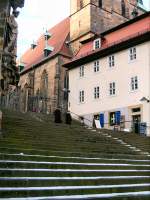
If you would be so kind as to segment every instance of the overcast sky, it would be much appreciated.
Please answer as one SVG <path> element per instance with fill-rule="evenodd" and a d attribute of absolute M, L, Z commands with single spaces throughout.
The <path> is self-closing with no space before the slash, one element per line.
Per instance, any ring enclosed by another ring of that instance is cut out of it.
<path fill-rule="evenodd" d="M 48 29 L 52 27 L 60 21 L 70 15 L 70 0 L 25 0 L 25 4 L 24 8 L 22 8 L 19 16 L 17 20 L 18 22 L 19 27 L 18 44 L 18 57 L 20 57 L 29 47 L 30 49 L 30 45 L 34 39 L 36 41 L 46 28 Z M 147 8 L 150 8 L 150 0 L 143 0 L 144 3 Z"/>

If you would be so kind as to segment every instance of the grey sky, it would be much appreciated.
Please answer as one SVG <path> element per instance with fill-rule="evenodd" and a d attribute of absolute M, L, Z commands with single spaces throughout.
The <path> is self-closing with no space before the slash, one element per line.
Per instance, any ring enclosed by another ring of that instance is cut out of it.
<path fill-rule="evenodd" d="M 70 0 L 54 0 L 56 1 L 48 0 L 25 0 L 25 5 L 23 9 L 21 11 L 19 16 L 17 20 L 19 25 L 18 47 L 18 57 L 20 57 L 30 46 L 33 40 L 37 40 L 39 36 L 43 33 L 46 28 L 50 28 L 66 17 L 69 16 L 70 12 Z M 143 0 L 146 7 L 150 9 L 150 0 Z"/>

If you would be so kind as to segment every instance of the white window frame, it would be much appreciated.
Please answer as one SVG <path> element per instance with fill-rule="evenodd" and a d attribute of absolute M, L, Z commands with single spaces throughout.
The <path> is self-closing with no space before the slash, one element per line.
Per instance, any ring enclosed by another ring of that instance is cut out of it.
<path fill-rule="evenodd" d="M 84 90 L 80 90 L 79 93 L 79 103 L 84 103 L 85 101 L 85 91 Z"/>
<path fill-rule="evenodd" d="M 135 91 L 139 89 L 138 76 L 133 76 L 135 77 L 131 77 L 131 91 Z"/>
<path fill-rule="evenodd" d="M 116 125 L 115 124 L 115 112 L 110 112 L 109 115 L 110 126 Z"/>
<path fill-rule="evenodd" d="M 96 87 L 94 87 L 94 99 L 99 99 L 100 97 L 100 87 L 98 86 Z"/>
<path fill-rule="evenodd" d="M 79 67 L 79 77 L 81 77 L 79 78 L 84 77 L 85 72 L 85 68 L 83 64 L 82 66 Z"/>
<path fill-rule="evenodd" d="M 136 47 L 131 47 L 129 50 L 129 60 L 132 61 L 137 59 L 137 51 Z"/>
<path fill-rule="evenodd" d="M 94 61 L 94 72 L 99 72 L 99 60 L 95 60 L 97 61 Z"/>
<path fill-rule="evenodd" d="M 101 39 L 99 38 L 95 40 L 94 39 L 93 46 L 94 51 L 95 50 L 101 48 Z"/>
<path fill-rule="evenodd" d="M 110 55 L 108 58 L 109 68 L 111 68 L 115 66 L 115 56 L 114 55 Z"/>
<path fill-rule="evenodd" d="M 110 84 L 109 82 L 109 95 L 112 96 L 116 95 L 116 83 L 115 82 L 111 82 Z"/>

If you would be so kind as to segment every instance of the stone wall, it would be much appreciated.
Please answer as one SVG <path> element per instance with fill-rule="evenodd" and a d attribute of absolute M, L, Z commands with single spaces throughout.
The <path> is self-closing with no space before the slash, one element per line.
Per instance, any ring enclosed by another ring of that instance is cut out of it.
<path fill-rule="evenodd" d="M 18 27 L 17 23 L 15 19 L 18 16 L 19 12 L 17 9 L 19 7 L 23 7 L 24 3 L 24 0 L 15 0 L 17 1 L 11 0 L 1 0 L 0 3 L 0 68 L 0 82 L 1 80 L 0 88 L 1 94 L 6 95 L 8 91 L 10 83 L 12 85 L 17 85 L 19 77 L 18 74 L 16 66 L 16 59 L 17 41 Z"/>
<path fill-rule="evenodd" d="M 80 1 L 76 0 L 71 0 L 71 7 L 70 28 L 70 37 L 72 49 L 74 54 L 79 50 L 80 44 L 76 44 L 83 40 L 82 35 L 84 38 L 87 33 L 88 35 L 90 31 L 96 33 L 100 33 L 128 20 L 133 18 L 133 17 L 132 13 L 135 8 L 137 4 L 137 0 L 124 0 L 124 4 L 125 8 L 124 10 L 124 14 L 123 15 L 121 0 L 107 0 L 103 1 L 101 9 L 98 5 L 98 0 L 83 0 L 83 6 L 82 8 L 78 6 Z M 143 13 L 142 9 L 136 8 L 138 12 L 139 15 Z"/>
<path fill-rule="evenodd" d="M 68 60 L 68 59 L 60 55 L 55 57 L 38 67 L 29 71 L 30 72 L 25 73 L 20 76 L 19 86 L 21 86 L 21 89 L 23 93 L 28 87 L 28 93 L 25 95 L 32 94 L 35 98 L 38 94 L 42 101 L 43 98 L 45 102 L 46 100 L 46 106 L 45 111 L 53 113 L 55 109 L 59 107 L 64 111 L 67 109 L 67 99 L 64 99 L 64 90 L 63 92 L 64 86 L 64 82 L 66 74 L 66 69 L 62 67 L 63 63 Z M 48 76 L 48 86 L 47 90 L 46 99 L 42 96 L 41 91 L 42 91 L 41 84 L 41 80 L 43 72 L 46 72 Z M 33 88 L 30 84 L 30 82 L 31 82 L 29 77 L 32 73 L 33 77 Z"/>
<path fill-rule="evenodd" d="M 0 86 L 1 84 L 0 89 L 0 93 L 2 93 L 3 84 L 2 77 L 3 79 L 2 72 L 2 56 L 4 45 L 4 33 L 6 25 L 6 16 L 9 11 L 8 9 L 9 3 L 9 1 L 7 0 L 1 0 L 0 3 L 0 82 L 1 80 L 0 84 L 1 82 Z"/>

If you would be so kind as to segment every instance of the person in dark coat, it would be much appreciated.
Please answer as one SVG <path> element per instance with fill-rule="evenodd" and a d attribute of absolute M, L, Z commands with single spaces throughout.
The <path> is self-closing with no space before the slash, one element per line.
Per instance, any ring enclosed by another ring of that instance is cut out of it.
<path fill-rule="evenodd" d="M 66 112 L 65 120 L 66 124 L 67 124 L 71 125 L 72 119 L 70 112 L 68 112 L 70 111 Z"/>
<path fill-rule="evenodd" d="M 55 119 L 54 122 L 57 123 L 61 123 L 62 122 L 61 117 L 61 112 L 59 108 L 58 108 L 54 111 L 54 115 Z"/>

